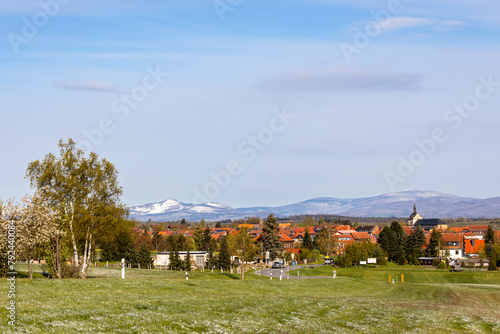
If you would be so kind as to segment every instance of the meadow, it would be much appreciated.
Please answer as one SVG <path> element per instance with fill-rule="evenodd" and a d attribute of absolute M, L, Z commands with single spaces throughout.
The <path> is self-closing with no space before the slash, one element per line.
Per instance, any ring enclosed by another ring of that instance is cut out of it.
<path fill-rule="evenodd" d="M 333 269 L 337 271 L 337 279 L 272 280 L 248 272 L 242 282 L 237 275 L 206 272 L 189 272 L 189 280 L 185 280 L 185 272 L 129 269 L 124 280 L 120 279 L 120 268 L 91 268 L 90 277 L 85 280 L 71 279 L 57 280 L 44 278 L 39 273 L 34 280 L 19 278 L 16 283 L 17 321 L 17 333 L 414 333 L 470 333 L 500 333 L 500 273 L 476 272 L 453 273 L 418 268 L 385 266 L 378 269 L 325 267 L 300 270 L 300 275 L 331 275 Z M 7 310 L 4 306 L 0 310 L 2 333 L 14 330 L 7 323 Z M 388 273 L 405 276 L 405 283 L 388 284 Z M 0 304 L 6 306 L 8 285 L 5 281 L 0 287 Z"/>

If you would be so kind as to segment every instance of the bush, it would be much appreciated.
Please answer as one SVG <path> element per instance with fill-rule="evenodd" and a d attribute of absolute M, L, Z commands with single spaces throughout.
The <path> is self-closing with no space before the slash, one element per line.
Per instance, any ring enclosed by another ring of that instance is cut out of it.
<path fill-rule="evenodd" d="M 79 267 L 72 264 L 68 265 L 66 265 L 63 267 L 62 274 L 63 278 L 78 278 L 79 276 Z"/>
<path fill-rule="evenodd" d="M 497 268 L 496 261 L 497 263 L 496 254 L 493 252 L 492 252 L 488 268 L 488 271 L 496 271 L 497 269 Z"/>
<path fill-rule="evenodd" d="M 437 268 L 440 269 L 446 269 L 446 263 L 442 261 L 441 261 L 438 266 Z"/>
<path fill-rule="evenodd" d="M 403 265 L 407 264 L 407 262 L 405 256 L 402 254 L 399 258 L 398 263 L 399 265 Z"/>
<path fill-rule="evenodd" d="M 437 258 L 435 258 L 434 260 L 433 258 L 432 265 L 434 267 L 438 267 L 441 262 L 441 260 Z"/>

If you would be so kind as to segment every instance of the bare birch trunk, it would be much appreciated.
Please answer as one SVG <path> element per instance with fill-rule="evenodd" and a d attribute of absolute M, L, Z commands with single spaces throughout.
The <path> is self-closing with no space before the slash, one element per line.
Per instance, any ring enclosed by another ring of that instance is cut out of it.
<path fill-rule="evenodd" d="M 78 255 L 77 246 L 75 237 L 73 225 L 74 217 L 74 207 L 73 202 L 70 202 L 71 212 L 71 218 L 69 222 L 71 236 L 72 240 L 74 255 L 74 265 L 78 267 L 79 266 L 79 262 Z"/>
<path fill-rule="evenodd" d="M 86 236 L 85 244 L 85 248 L 83 257 L 82 266 L 80 274 L 81 279 L 82 278 L 86 278 L 87 274 L 87 270 L 91 259 L 92 243 L 92 235 L 90 232 L 90 228 L 89 226 Z"/>

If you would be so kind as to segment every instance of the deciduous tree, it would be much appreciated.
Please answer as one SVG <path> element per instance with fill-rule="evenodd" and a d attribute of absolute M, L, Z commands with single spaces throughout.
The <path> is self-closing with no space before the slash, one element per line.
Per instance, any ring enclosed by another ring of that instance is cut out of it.
<path fill-rule="evenodd" d="M 105 159 L 100 159 L 95 153 L 91 153 L 86 157 L 83 151 L 77 148 L 73 140 L 69 139 L 67 143 L 60 141 L 58 146 L 60 150 L 58 158 L 50 152 L 42 161 L 38 160 L 32 162 L 28 165 L 26 176 L 30 181 L 31 186 L 37 189 L 48 203 L 58 211 L 62 218 L 64 230 L 68 233 L 73 251 L 73 259 L 74 265 L 79 267 L 80 278 L 85 278 L 90 263 L 96 236 L 104 229 L 110 217 L 125 216 L 128 212 L 120 201 L 122 189 L 118 184 L 117 177 L 118 173 L 113 165 Z"/>
<path fill-rule="evenodd" d="M 238 254 L 240 258 L 240 266 L 241 270 L 242 280 L 244 280 L 244 275 L 245 269 L 244 265 L 245 261 L 251 261 L 257 252 L 257 248 L 253 239 L 249 233 L 248 228 L 241 228 L 237 234 L 231 236 L 230 241 L 230 247 L 234 253 Z"/>

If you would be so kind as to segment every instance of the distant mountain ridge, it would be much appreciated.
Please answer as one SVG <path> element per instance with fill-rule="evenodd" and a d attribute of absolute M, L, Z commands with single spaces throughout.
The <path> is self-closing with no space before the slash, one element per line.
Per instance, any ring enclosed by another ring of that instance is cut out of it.
<path fill-rule="evenodd" d="M 359 198 L 341 198 L 323 197 L 315 198 L 283 206 L 271 207 L 259 207 L 235 208 L 222 204 L 213 202 L 198 204 L 189 204 L 180 202 L 174 199 L 169 199 L 165 201 L 130 207 L 131 217 L 142 221 L 153 220 L 179 220 L 183 218 L 189 221 L 195 221 L 203 219 L 212 221 L 216 220 L 237 219 L 253 216 L 264 217 L 272 213 L 280 217 L 308 214 L 321 215 L 334 215 L 354 217 L 407 217 L 412 213 L 414 200 L 421 216 L 425 218 L 467 217 L 472 218 L 484 217 L 489 218 L 500 217 L 500 197 L 481 199 L 446 194 L 434 191 L 422 190 L 407 190 L 399 192 L 389 193 L 373 197 Z"/>

